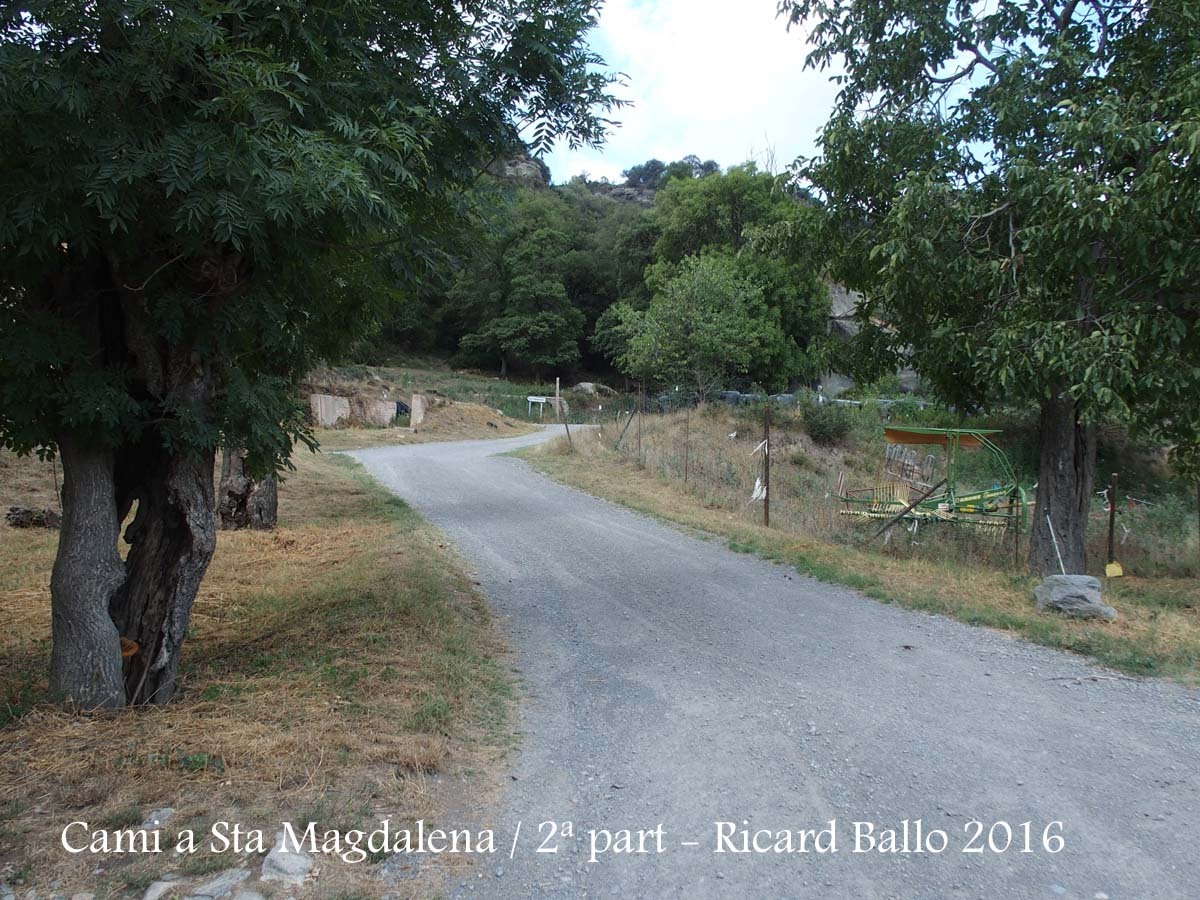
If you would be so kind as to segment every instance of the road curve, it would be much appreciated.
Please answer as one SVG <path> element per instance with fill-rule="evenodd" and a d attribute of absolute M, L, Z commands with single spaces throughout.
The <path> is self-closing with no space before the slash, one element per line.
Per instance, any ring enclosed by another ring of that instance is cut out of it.
<path fill-rule="evenodd" d="M 466 880 L 454 884 L 458 896 L 521 897 L 1104 898 L 1200 898 L 1200 796 L 1200 695 L 1175 683 L 1119 677 L 1069 655 L 941 618 L 888 606 L 678 530 L 543 478 L 518 459 L 495 455 L 545 438 L 537 434 L 506 440 L 382 447 L 353 453 L 373 475 L 445 531 L 474 569 L 518 656 L 525 693 L 520 722 L 524 736 L 501 807 L 474 811 L 475 827 L 494 829 L 497 847 Z M 928 852 L 880 852 L 879 840 L 905 820 L 912 851 L 919 819 Z M 535 853 L 551 822 L 572 823 L 572 836 L 555 835 L 556 853 Z M 855 822 L 873 822 L 876 848 L 855 839 Z M 731 853 L 754 833 L 763 852 Z M 647 851 L 590 855 L 594 846 Z M 834 848 L 818 833 L 835 820 Z M 718 828 L 735 828 L 731 842 L 718 841 Z"/>

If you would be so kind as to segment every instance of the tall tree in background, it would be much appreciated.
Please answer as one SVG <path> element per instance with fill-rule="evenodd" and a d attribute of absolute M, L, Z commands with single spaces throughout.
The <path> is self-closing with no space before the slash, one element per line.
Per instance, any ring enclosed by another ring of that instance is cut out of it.
<path fill-rule="evenodd" d="M 723 174 L 668 180 L 655 197 L 654 219 L 660 233 L 655 246 L 656 263 L 648 268 L 644 277 L 651 288 L 670 278 L 682 260 L 705 253 L 728 253 L 740 276 L 757 286 L 779 327 L 772 332 L 775 336 L 755 358 L 747 374 L 755 382 L 778 390 L 819 376 L 818 346 L 827 329 L 829 305 L 827 289 L 821 279 L 825 260 L 803 250 L 811 245 L 799 237 L 818 233 L 821 217 L 817 210 L 783 190 L 780 178 L 760 171 L 752 164 L 731 167 Z M 796 236 L 787 254 L 766 250 L 760 234 L 783 232 Z"/>
<path fill-rule="evenodd" d="M 556 192 L 545 189 L 521 189 L 514 198 L 496 197 L 496 207 L 484 216 L 493 222 L 491 234 L 483 236 L 449 292 L 449 306 L 465 331 L 458 345 L 463 357 L 486 364 L 494 362 L 503 378 L 512 366 L 540 374 L 545 371 L 577 365 L 585 316 L 570 302 L 563 279 L 566 259 L 571 248 L 569 210 Z"/>
<path fill-rule="evenodd" d="M 85 707 L 170 700 L 191 606 L 214 548 L 213 450 L 219 445 L 245 448 L 250 469 L 263 474 L 285 464 L 295 439 L 307 437 L 290 387 L 316 358 L 337 353 L 380 316 L 373 293 L 352 291 L 357 271 L 386 251 L 411 280 L 419 280 L 436 251 L 439 224 L 456 216 L 459 189 L 525 128 L 538 152 L 561 134 L 573 145 L 602 138 L 611 81 L 581 41 L 597 17 L 595 0 L 546 4 L 532 0 L 456 0 L 452 2 L 188 2 L 48 0 L 7 6 L 0 16 L 0 444 L 21 452 L 57 450 L 64 466 L 63 523 L 52 579 L 51 690 Z M 124 563 L 116 550 L 119 528 L 136 501 L 137 515 L 124 534 L 131 547 Z M 121 637 L 137 643 L 136 655 L 122 663 Z"/>
<path fill-rule="evenodd" d="M 1030 566 L 1042 574 L 1058 570 L 1049 527 L 1053 526 L 1068 572 L 1082 572 L 1096 457 L 1095 424 L 1110 418 L 1183 441 L 1197 435 L 1200 343 L 1197 321 L 1200 274 L 1200 7 L 1189 0 L 936 2 L 853 3 L 848 0 L 785 0 L 780 11 L 811 34 L 810 66 L 844 65 L 843 89 L 821 139 L 822 156 L 801 164 L 802 174 L 828 204 L 835 247 L 835 276 L 864 294 L 862 339 L 867 356 L 888 368 L 907 358 L 945 398 L 962 405 L 1021 399 L 1041 406 L 1041 449 Z"/>
<path fill-rule="evenodd" d="M 623 303 L 614 310 L 617 321 L 614 327 L 621 349 L 615 361 L 624 373 L 643 382 L 660 386 L 688 384 L 704 402 L 731 377 L 745 373 L 773 340 L 778 340 L 778 323 L 773 321 L 759 288 L 739 274 L 730 256 L 712 254 L 685 259 L 643 312 Z"/>
<path fill-rule="evenodd" d="M 668 165 L 660 160 L 653 158 L 644 163 L 633 166 L 629 169 L 622 172 L 626 185 L 633 187 L 655 188 L 666 171 Z"/>

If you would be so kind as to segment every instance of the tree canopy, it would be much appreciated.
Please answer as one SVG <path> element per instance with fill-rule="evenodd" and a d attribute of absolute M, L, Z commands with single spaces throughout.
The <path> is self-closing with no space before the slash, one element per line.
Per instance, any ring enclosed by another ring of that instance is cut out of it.
<path fill-rule="evenodd" d="M 461 194 L 487 162 L 526 133 L 539 151 L 561 134 L 573 145 L 602 138 L 612 79 L 581 41 L 597 14 L 594 0 L 559 3 L 487 0 L 404 2 L 53 2 L 11 5 L 0 16 L 0 446 L 59 451 L 64 463 L 64 523 L 52 586 L 55 625 L 51 688 L 87 706 L 170 699 L 192 599 L 212 552 L 212 457 L 218 443 L 245 448 L 252 468 L 266 471 L 284 464 L 295 439 L 306 435 L 290 386 L 317 358 L 338 352 L 378 321 L 392 293 L 361 290 L 381 264 L 413 284 L 441 258 L 441 239 L 462 208 Z M 125 562 L 116 554 L 116 530 L 136 500 L 138 517 L 125 534 L 132 546 Z M 118 636 L 134 642 L 139 652 L 122 664 Z"/>
<path fill-rule="evenodd" d="M 740 275 L 732 258 L 724 254 L 687 257 L 643 311 L 624 304 L 616 308 L 613 328 L 622 348 L 616 360 L 622 371 L 651 384 L 688 385 L 702 401 L 711 395 L 731 377 L 746 374 L 767 345 L 780 339 L 777 322 L 773 321 L 760 288 Z"/>
<path fill-rule="evenodd" d="M 1196 434 L 1199 413 L 1188 399 L 1200 385 L 1200 339 L 1196 319 L 1200 251 L 1200 114 L 1200 10 L 1186 1 L 1116 4 L 1006 0 L 990 5 L 912 2 L 862 4 L 839 0 L 788 0 L 780 9 L 811 29 L 812 66 L 844 65 L 838 105 L 821 136 L 821 157 L 801 163 L 802 174 L 827 204 L 836 277 L 862 292 L 863 357 L 891 370 L 905 358 L 947 399 L 963 405 L 1020 399 L 1041 404 L 1043 447 L 1030 563 L 1041 571 L 1057 570 L 1045 519 L 1049 514 L 1071 570 L 1083 571 L 1084 533 L 1095 459 L 1094 423 L 1107 419 L 1124 420 L 1147 430 Z"/>
<path fill-rule="evenodd" d="M 653 303 L 693 260 L 703 257 L 724 258 L 719 270 L 732 269 L 739 284 L 749 285 L 762 302 L 750 304 L 750 315 L 756 319 L 752 356 L 743 363 L 731 344 L 732 364 L 725 372 L 777 390 L 819 376 L 822 356 L 817 350 L 827 329 L 828 295 L 821 277 L 824 263 L 814 254 L 800 252 L 801 240 L 789 244 L 787 253 L 765 237 L 782 229 L 798 234 L 815 233 L 820 226 L 818 213 L 781 188 L 780 180 L 748 164 L 704 177 L 667 180 L 657 193 L 651 219 L 654 231 L 653 260 L 644 267 L 645 290 L 622 298 L 635 311 Z M 594 341 L 631 374 L 627 342 L 638 321 L 651 322 L 616 308 L 598 322 Z M 637 378 L 658 384 L 679 379 L 670 365 L 652 377 L 645 365 L 638 365 Z M 703 269 L 687 268 L 691 281 L 719 271 L 711 260 Z M 644 364 L 653 357 L 643 354 L 639 358 Z"/>

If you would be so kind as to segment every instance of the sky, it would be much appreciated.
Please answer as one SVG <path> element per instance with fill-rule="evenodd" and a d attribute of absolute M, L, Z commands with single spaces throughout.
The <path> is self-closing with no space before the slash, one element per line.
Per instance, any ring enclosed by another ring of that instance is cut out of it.
<path fill-rule="evenodd" d="M 785 21 L 776 17 L 776 0 L 606 0 L 598 27 L 588 35 L 591 48 L 605 58 L 611 68 L 627 74 L 628 84 L 614 92 L 635 104 L 615 114 L 621 122 L 601 148 L 570 151 L 560 143 L 545 158 L 556 184 L 585 172 L 593 181 L 605 177 L 619 183 L 622 170 L 653 157 L 669 162 L 693 153 L 705 160 L 714 159 L 724 167 L 754 159 L 762 169 L 784 170 L 796 156 L 814 154 L 817 132 L 828 116 L 836 91 L 827 73 L 803 69 L 807 47 L 802 29 L 787 30 Z"/>

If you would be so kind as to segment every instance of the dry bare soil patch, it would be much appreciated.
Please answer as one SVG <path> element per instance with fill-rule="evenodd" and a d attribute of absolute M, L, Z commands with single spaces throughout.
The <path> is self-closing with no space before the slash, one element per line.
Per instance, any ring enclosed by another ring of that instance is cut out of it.
<path fill-rule="evenodd" d="M 139 896 L 151 880 L 167 872 L 196 876 L 255 861 L 219 854 L 153 858 L 68 856 L 58 844 L 63 824 L 80 819 L 107 828 L 135 827 L 156 807 L 176 809 L 162 835 L 165 846 L 182 827 L 205 833 L 213 821 L 225 820 L 274 833 L 284 819 L 344 830 L 390 817 L 401 828 L 422 817 L 434 822 L 466 778 L 472 791 L 489 790 L 488 769 L 511 744 L 509 709 L 512 682 L 485 605 L 437 532 L 343 458 L 297 453 L 297 467 L 280 490 L 281 523 L 274 532 L 224 532 L 193 612 L 180 700 L 165 708 L 76 716 L 44 698 L 50 614 L 48 580 L 57 534 L 0 526 L 0 880 L 62 894 L 85 888 L 100 897 Z M 56 506 L 53 472 L 48 464 L 0 453 L 0 505 Z M 383 891 L 376 860 L 353 867 L 323 855 L 319 879 L 306 896 L 374 896 Z M 428 871 L 399 890 L 424 897 L 434 888 Z"/>

